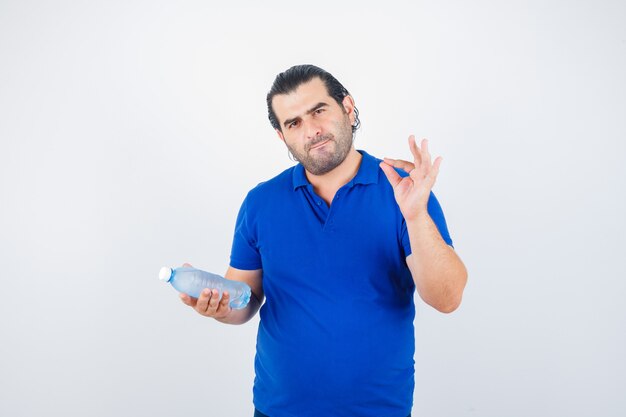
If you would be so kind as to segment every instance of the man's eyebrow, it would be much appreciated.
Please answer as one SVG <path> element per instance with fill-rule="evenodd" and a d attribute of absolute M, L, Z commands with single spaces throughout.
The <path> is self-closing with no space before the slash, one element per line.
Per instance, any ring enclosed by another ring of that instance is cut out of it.
<path fill-rule="evenodd" d="M 328 104 L 324 102 L 320 102 L 304 113 L 306 114 L 310 114 L 317 110 L 318 109 L 328 105 Z M 294 121 L 295 121 L 301 117 L 299 116 L 296 117 L 288 119 L 283 122 L 283 126 L 286 127 Z"/>

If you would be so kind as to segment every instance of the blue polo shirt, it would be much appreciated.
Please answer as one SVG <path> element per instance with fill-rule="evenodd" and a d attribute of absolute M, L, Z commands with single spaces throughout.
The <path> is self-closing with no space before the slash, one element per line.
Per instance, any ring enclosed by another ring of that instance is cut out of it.
<path fill-rule="evenodd" d="M 337 191 L 330 207 L 315 193 L 301 164 L 291 167 L 275 177 L 258 185 L 247 194 L 237 218 L 230 264 L 234 268 L 247 270 L 262 269 L 266 300 L 261 308 L 256 348 L 253 400 L 256 409 L 272 417 L 404 417 L 411 412 L 414 386 L 414 284 L 405 259 L 411 252 L 405 221 L 394 198 L 393 190 L 379 166 L 380 160 L 359 149 L 362 160 L 356 176 Z M 428 203 L 428 211 L 446 243 L 452 245 L 441 207 L 432 193 Z M 405 177 L 407 172 L 396 170 Z"/>

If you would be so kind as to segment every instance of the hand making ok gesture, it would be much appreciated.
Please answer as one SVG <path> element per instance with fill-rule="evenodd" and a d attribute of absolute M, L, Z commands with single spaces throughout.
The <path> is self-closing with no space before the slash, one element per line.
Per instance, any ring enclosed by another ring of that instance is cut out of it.
<path fill-rule="evenodd" d="M 428 141 L 424 138 L 421 143 L 421 148 L 417 146 L 414 135 L 409 135 L 409 146 L 414 158 L 414 163 L 407 161 L 384 158 L 384 162 L 380 162 L 380 166 L 393 188 L 396 201 L 406 221 L 409 221 L 427 211 L 427 205 L 431 190 L 435 183 L 439 170 L 442 159 L 441 157 L 436 158 L 432 165 L 430 155 L 428 151 Z M 401 177 L 392 167 L 400 168 L 410 174 L 406 177 Z"/>

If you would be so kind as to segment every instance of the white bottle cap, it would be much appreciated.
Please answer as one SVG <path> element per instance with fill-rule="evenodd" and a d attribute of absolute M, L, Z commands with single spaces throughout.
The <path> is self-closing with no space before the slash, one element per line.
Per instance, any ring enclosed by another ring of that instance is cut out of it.
<path fill-rule="evenodd" d="M 167 282 L 170 280 L 172 273 L 172 269 L 168 267 L 162 267 L 160 270 L 159 275 L 159 279 L 162 281 Z"/>

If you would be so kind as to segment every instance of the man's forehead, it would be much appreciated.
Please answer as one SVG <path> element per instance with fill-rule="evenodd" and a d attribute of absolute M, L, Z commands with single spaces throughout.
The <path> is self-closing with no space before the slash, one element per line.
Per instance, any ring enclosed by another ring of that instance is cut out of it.
<path fill-rule="evenodd" d="M 273 97 L 272 102 L 274 111 L 280 120 L 302 115 L 313 106 L 321 102 L 329 104 L 334 101 L 329 95 L 324 82 L 317 77 L 309 81 L 300 85 L 293 91 L 288 94 L 278 94 Z"/>

